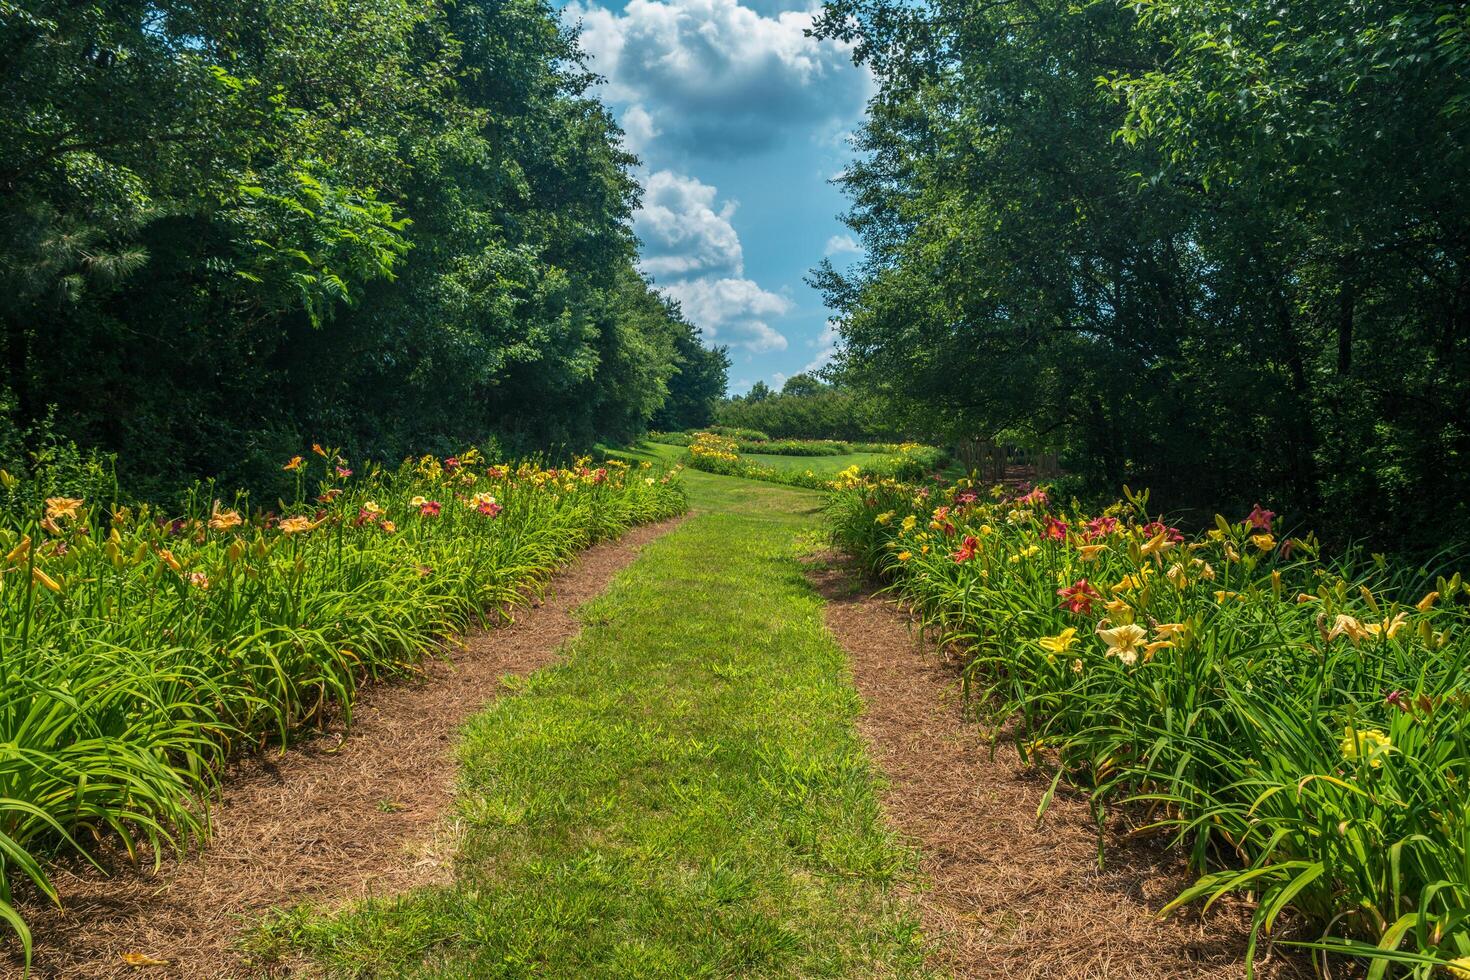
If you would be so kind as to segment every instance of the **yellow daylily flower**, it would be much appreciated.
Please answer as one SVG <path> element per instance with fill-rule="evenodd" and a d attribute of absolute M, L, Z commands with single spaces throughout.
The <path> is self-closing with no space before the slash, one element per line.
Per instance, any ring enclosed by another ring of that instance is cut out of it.
<path fill-rule="evenodd" d="M 1147 631 L 1135 624 L 1130 623 L 1107 629 L 1099 628 L 1096 632 L 1107 646 L 1106 656 L 1116 656 L 1123 664 L 1131 666 L 1137 662 L 1140 644 L 1147 638 Z"/>
<path fill-rule="evenodd" d="M 1372 635 L 1382 635 L 1391 639 L 1400 631 L 1407 621 L 1407 614 L 1401 611 L 1390 619 L 1386 619 L 1381 623 L 1371 623 L 1365 625 L 1365 629 Z"/>
<path fill-rule="evenodd" d="M 1340 744 L 1341 752 L 1345 759 L 1366 761 L 1372 769 L 1380 767 L 1384 758 L 1393 750 L 1391 738 L 1381 730 L 1372 728 L 1358 730 L 1350 726 L 1345 729 L 1345 735 Z"/>
<path fill-rule="evenodd" d="M 1262 552 L 1270 551 L 1276 547 L 1276 539 L 1270 534 L 1264 533 L 1260 534 L 1252 535 L 1250 539 L 1251 543 Z"/>
<path fill-rule="evenodd" d="M 1168 530 L 1160 532 L 1152 538 L 1142 544 L 1140 549 L 1142 556 L 1146 557 L 1160 555 L 1173 548 L 1175 544 L 1169 538 Z"/>
<path fill-rule="evenodd" d="M 54 520 L 63 518 L 76 519 L 80 517 L 80 509 L 83 505 L 84 501 L 78 498 L 60 497 L 50 497 L 45 500 L 45 511 L 46 517 Z"/>
<path fill-rule="evenodd" d="M 1077 628 L 1069 627 L 1054 636 L 1041 637 L 1036 642 L 1042 649 L 1052 655 L 1064 653 L 1071 649 L 1077 642 Z"/>
<path fill-rule="evenodd" d="M 1436 591 L 1431 591 L 1424 596 L 1415 606 L 1416 610 L 1422 613 L 1426 613 L 1431 610 L 1440 597 L 1440 592 Z"/>
<path fill-rule="evenodd" d="M 1338 614 L 1331 627 L 1323 630 L 1324 640 L 1330 642 L 1340 636 L 1345 636 L 1356 646 L 1363 640 L 1373 634 L 1355 617 L 1345 614 Z"/>
<path fill-rule="evenodd" d="M 1098 556 L 1107 551 L 1108 547 L 1106 544 L 1093 544 L 1089 545 L 1080 545 L 1077 549 L 1081 561 L 1088 562 L 1095 560 Z"/>

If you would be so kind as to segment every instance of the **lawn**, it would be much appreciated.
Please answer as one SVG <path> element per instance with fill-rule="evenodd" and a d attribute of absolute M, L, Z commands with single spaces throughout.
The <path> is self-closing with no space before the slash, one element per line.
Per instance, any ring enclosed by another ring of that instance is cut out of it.
<path fill-rule="evenodd" d="M 822 624 L 822 601 L 807 584 L 798 555 L 816 533 L 821 497 L 815 493 L 687 471 L 696 515 L 653 544 L 581 613 L 586 626 L 560 665 L 523 680 L 518 694 L 499 699 L 467 727 L 460 750 L 462 781 L 456 815 L 465 829 L 453 885 L 329 912 L 299 909 L 270 923 L 256 939 L 267 956 L 302 952 L 333 975 L 572 976 L 885 976 L 922 974 L 923 942 L 913 915 L 891 886 L 912 872 L 914 856 L 887 830 L 876 802 L 874 779 L 853 723 L 860 706 L 841 650 Z M 663 457 L 678 447 L 653 446 L 630 454 Z"/>

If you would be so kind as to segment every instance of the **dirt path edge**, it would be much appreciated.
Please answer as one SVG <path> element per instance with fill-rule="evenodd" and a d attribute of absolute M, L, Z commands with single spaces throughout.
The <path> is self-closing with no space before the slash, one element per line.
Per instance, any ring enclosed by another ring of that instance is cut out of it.
<path fill-rule="evenodd" d="M 1058 793 L 1043 823 L 1036 823 L 1037 808 L 1049 784 L 1049 774 L 1023 767 L 1014 751 L 1003 745 L 994 754 L 980 726 L 967 719 L 959 688 L 958 665 L 914 633 L 911 617 L 891 601 L 874 596 L 854 563 L 836 552 L 823 552 L 810 560 L 808 579 L 825 600 L 826 625 L 847 652 L 854 681 L 865 707 L 857 725 L 884 780 L 883 804 L 891 825 L 920 850 L 920 881 L 914 890 L 923 926 L 933 943 L 932 967 L 956 977 L 1068 980 L 1238 980 L 1245 975 L 1246 916 L 1241 908 L 1227 909 L 1203 919 L 1188 913 L 1162 921 L 1155 914 L 1187 884 L 1186 868 L 1156 847 L 1109 839 L 1105 869 L 1097 867 L 1097 830 L 1086 803 L 1078 794 Z M 1255 975 L 1272 980 L 1312 976 L 1300 960 L 1258 954 Z"/>
<path fill-rule="evenodd" d="M 213 816 L 214 834 L 206 846 L 180 859 L 167 859 L 159 872 L 122 866 L 110 878 L 83 868 L 58 869 L 54 876 L 64 907 L 28 909 L 35 945 L 32 978 L 102 978 L 128 976 L 222 978 L 254 975 L 237 950 L 240 928 L 265 911 L 306 901 L 335 902 L 371 895 L 388 895 L 451 879 L 456 834 L 446 817 L 455 789 L 454 736 L 461 724 L 499 694 L 505 675 L 524 675 L 553 663 L 563 645 L 581 629 L 575 610 L 603 591 L 617 572 L 633 562 L 643 546 L 673 529 L 683 517 L 631 529 L 619 538 L 594 545 L 552 576 L 543 598 L 516 609 L 512 623 L 467 635 L 411 679 L 367 687 L 355 708 L 350 733 L 335 725 L 287 750 L 240 758 L 226 775 Z M 124 958 L 137 955 L 164 962 L 139 970 Z M 19 957 L 0 962 L 0 972 L 20 976 Z"/>

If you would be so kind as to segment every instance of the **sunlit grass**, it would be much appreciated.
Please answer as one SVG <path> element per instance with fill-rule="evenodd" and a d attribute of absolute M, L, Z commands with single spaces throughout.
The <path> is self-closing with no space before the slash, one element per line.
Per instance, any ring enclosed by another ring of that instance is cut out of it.
<path fill-rule="evenodd" d="M 54 899 L 45 860 L 61 849 L 85 849 L 96 835 L 157 857 L 208 832 L 200 802 L 229 752 L 272 740 L 283 741 L 333 707 L 348 713 L 363 681 L 406 671 L 443 637 L 537 588 L 560 562 L 593 541 L 685 509 L 682 486 L 657 469 L 580 466 L 569 469 L 491 466 L 471 455 L 443 462 L 429 457 L 391 471 L 359 474 L 325 450 L 286 464 L 299 478 L 297 499 L 278 514 L 253 512 L 242 502 L 199 498 L 189 512 L 165 517 L 115 502 L 49 494 L 43 485 L 0 475 L 5 505 L 0 523 L 0 917 L 30 950 L 27 928 L 10 903 L 12 879 L 23 877 Z"/>
<path fill-rule="evenodd" d="M 559 666 L 534 675 L 517 696 L 503 698 L 468 726 L 459 752 L 463 768 L 457 813 L 467 830 L 453 886 L 355 906 L 335 915 L 302 909 L 273 921 L 260 940 L 267 953 L 305 952 L 331 973 L 359 975 L 684 977 L 912 975 L 921 972 L 922 946 L 915 922 L 890 889 L 911 867 L 911 856 L 886 829 L 874 796 L 874 781 L 852 722 L 860 708 L 840 650 L 822 626 L 821 601 L 805 582 L 795 543 L 813 530 L 821 498 L 815 493 L 690 472 L 694 518 L 648 548 L 581 616 L 587 626 Z M 634 450 L 659 456 L 664 446 Z"/>

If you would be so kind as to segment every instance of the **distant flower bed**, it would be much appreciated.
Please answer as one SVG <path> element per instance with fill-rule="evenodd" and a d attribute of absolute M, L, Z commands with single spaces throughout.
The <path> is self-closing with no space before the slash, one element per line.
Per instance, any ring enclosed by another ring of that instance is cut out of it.
<path fill-rule="evenodd" d="M 1470 610 L 1460 575 L 1434 580 L 1385 560 L 1324 559 L 1313 536 L 1286 537 L 1276 516 L 1264 507 L 1193 537 L 1148 514 L 1146 493 L 1090 515 L 1059 504 L 1040 489 L 1010 498 L 982 492 L 968 482 L 920 487 L 856 475 L 838 485 L 829 508 L 833 536 L 872 569 L 892 579 L 894 591 L 924 622 L 971 659 L 964 676 L 978 704 L 1015 723 L 1022 758 L 1057 766 L 1059 777 L 1087 786 L 1100 803 L 1122 804 L 1141 832 L 1157 831 L 1186 851 L 1201 877 L 1170 906 L 1239 892 L 1256 900 L 1255 935 L 1266 932 L 1289 907 L 1332 949 L 1399 961 L 1424 978 L 1439 964 L 1470 978 L 1470 690 Z"/>
<path fill-rule="evenodd" d="M 862 466 L 855 465 L 835 476 L 817 473 L 810 469 L 802 471 L 769 466 L 746 458 L 742 455 L 741 444 L 734 439 L 706 432 L 696 434 L 689 447 L 687 459 L 690 466 L 704 471 L 820 490 L 830 489 L 836 481 L 850 480 L 865 474 L 885 475 L 900 478 L 919 478 L 943 464 L 946 455 L 941 450 L 918 444 L 898 444 L 890 455 Z"/>
<path fill-rule="evenodd" d="M 25 875 L 51 896 L 43 859 L 58 848 L 85 846 L 75 832 L 113 832 L 131 844 L 178 847 L 206 833 L 206 811 L 196 803 L 232 746 L 280 738 L 334 706 L 349 713 L 362 680 L 406 671 L 446 635 L 534 589 L 561 562 L 589 543 L 686 509 L 685 492 L 673 473 L 581 460 L 569 468 L 491 464 L 473 451 L 444 460 L 430 457 L 359 475 L 333 452 L 316 447 L 283 466 L 297 478 L 296 499 L 278 512 L 248 512 L 243 503 L 204 499 L 181 516 L 52 493 L 0 472 L 5 517 L 0 524 L 0 808 L 0 914 L 30 947 L 24 924 L 9 903 L 11 876 Z"/>

